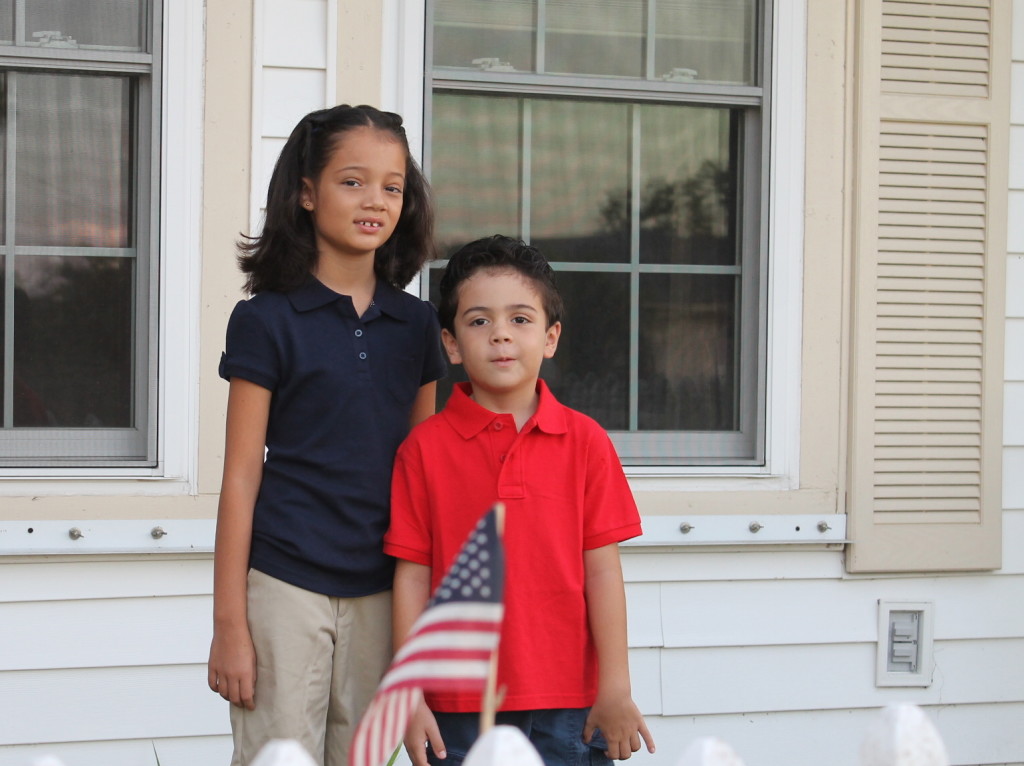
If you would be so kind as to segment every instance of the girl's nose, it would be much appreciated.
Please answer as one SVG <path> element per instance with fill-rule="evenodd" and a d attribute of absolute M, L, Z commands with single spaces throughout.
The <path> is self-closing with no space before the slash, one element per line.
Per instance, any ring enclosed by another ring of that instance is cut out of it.
<path fill-rule="evenodd" d="M 370 186 L 368 189 L 364 201 L 364 206 L 375 209 L 381 209 L 385 206 L 384 197 L 385 191 L 382 189 Z"/>

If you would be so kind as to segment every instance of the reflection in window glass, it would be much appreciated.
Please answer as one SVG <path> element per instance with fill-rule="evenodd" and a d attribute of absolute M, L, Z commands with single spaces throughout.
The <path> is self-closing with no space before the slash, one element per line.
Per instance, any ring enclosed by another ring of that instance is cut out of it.
<path fill-rule="evenodd" d="M 141 32 L 141 0 L 26 0 L 25 18 L 26 42 L 61 48 L 72 48 L 82 46 L 110 48 L 124 48 L 137 51 L 143 49 L 143 40 Z"/>
<path fill-rule="evenodd" d="M 130 80 L 126 77 L 108 77 L 26 74 L 18 76 L 18 90 L 17 241 L 19 245 L 128 247 L 131 241 L 130 218 L 132 194 L 131 179 Z"/>
<path fill-rule="evenodd" d="M 14 426 L 19 427 L 130 427 L 132 423 L 132 330 L 134 282 L 133 261 L 128 258 L 19 256 L 15 266 L 14 357 Z"/>
<path fill-rule="evenodd" d="M 735 135 L 740 115 L 730 109 L 656 105 L 641 106 L 641 165 L 642 179 L 639 222 L 640 230 L 640 259 L 642 263 L 697 264 L 735 264 L 739 256 L 736 244 L 737 161 L 731 148 L 737 144 Z"/>
<path fill-rule="evenodd" d="M 492 71 L 534 71 L 534 60 L 536 0 L 438 0 L 435 5 L 434 20 L 434 64 L 438 66 L 482 69 Z"/>
<path fill-rule="evenodd" d="M 629 156 L 629 107 L 621 103 L 551 100 L 529 101 L 532 107 L 531 136 L 530 240 L 543 250 L 550 261 L 622 263 L 629 261 L 629 233 L 620 226 L 630 195 Z"/>
<path fill-rule="evenodd" d="M 689 430 L 728 431 L 738 428 L 737 396 L 738 392 L 736 353 L 737 280 L 733 277 L 683 274 L 644 274 L 640 276 L 639 427 L 644 430 Z"/>
<path fill-rule="evenodd" d="M 753 39 L 755 35 L 756 0 L 659 0 L 656 7 L 655 78 L 680 82 L 691 81 L 751 84 L 755 82 Z"/>
<path fill-rule="evenodd" d="M 626 430 L 629 426 L 629 362 L 630 356 L 629 323 L 629 298 L 630 276 L 622 273 L 587 273 L 559 271 L 555 276 L 566 307 L 563 329 L 557 352 L 541 372 L 561 402 L 594 418 L 607 429 Z"/>
<path fill-rule="evenodd" d="M 438 93 L 434 102 L 432 130 L 435 142 L 432 164 L 431 182 L 435 193 L 439 240 L 444 253 L 474 239 L 496 233 L 518 235 L 520 231 L 520 193 L 521 101 L 515 98 L 496 98 Z"/>
<path fill-rule="evenodd" d="M 546 8 L 547 14 L 545 71 L 555 73 L 642 78 L 645 72 L 645 0 L 620 0 L 614 3 L 581 3 L 577 0 L 549 0 Z"/>

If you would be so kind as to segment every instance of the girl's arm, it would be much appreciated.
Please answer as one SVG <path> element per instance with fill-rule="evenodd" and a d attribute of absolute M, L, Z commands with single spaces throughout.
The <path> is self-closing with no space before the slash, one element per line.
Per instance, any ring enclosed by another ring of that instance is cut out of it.
<path fill-rule="evenodd" d="M 436 381 L 421 386 L 414 401 L 410 414 L 410 428 L 414 427 L 427 418 L 435 413 L 436 389 Z"/>
<path fill-rule="evenodd" d="M 416 620 L 424 610 L 429 599 L 431 570 L 427 566 L 400 559 L 396 564 L 393 595 L 393 644 L 397 649 L 403 644 Z M 411 715 L 404 740 L 405 749 L 414 766 L 427 766 L 425 743 L 429 741 L 434 752 L 440 758 L 446 758 L 444 746 L 434 717 L 422 698 L 417 708 Z"/>
<path fill-rule="evenodd" d="M 214 560 L 214 629 L 208 668 L 208 681 L 210 688 L 236 705 L 253 709 L 256 674 L 256 659 L 247 621 L 247 576 L 252 533 L 253 512 L 262 477 L 267 426 L 271 397 L 270 390 L 235 376 L 230 382 L 227 416 L 223 479 L 218 511 Z"/>
<path fill-rule="evenodd" d="M 585 579 L 585 591 L 589 626 L 595 643 L 598 662 L 598 694 L 585 724 L 583 740 L 589 742 L 595 728 L 600 728 L 608 744 L 607 755 L 613 759 L 626 759 L 640 749 L 641 736 L 652 754 L 655 749 L 654 742 L 640 713 L 631 697 L 626 630 L 626 609 L 623 580 L 617 544 L 613 543 L 596 549 L 584 551 Z"/>

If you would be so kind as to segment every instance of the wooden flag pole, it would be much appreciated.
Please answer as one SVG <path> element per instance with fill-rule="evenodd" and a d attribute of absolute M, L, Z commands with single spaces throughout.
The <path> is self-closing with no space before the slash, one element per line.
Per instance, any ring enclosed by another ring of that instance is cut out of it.
<path fill-rule="evenodd" d="M 496 647 L 490 658 L 489 668 L 480 715 L 479 730 L 479 736 L 483 736 L 494 726 L 497 710 L 500 706 L 504 695 L 504 689 L 498 691 L 497 686 L 498 658 L 498 648 Z M 499 501 L 494 507 L 496 525 L 499 536 L 503 536 L 505 519 L 505 505 Z"/>

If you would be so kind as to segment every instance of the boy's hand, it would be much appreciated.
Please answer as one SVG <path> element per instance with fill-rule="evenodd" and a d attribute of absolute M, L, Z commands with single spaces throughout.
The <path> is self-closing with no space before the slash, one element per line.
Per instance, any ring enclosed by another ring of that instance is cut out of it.
<path fill-rule="evenodd" d="M 613 759 L 627 759 L 641 748 L 641 737 L 650 753 L 655 753 L 655 745 L 644 720 L 635 704 L 628 695 L 622 695 L 603 697 L 599 694 L 587 718 L 583 732 L 583 741 L 589 744 L 595 729 L 599 728 L 607 741 L 606 756 Z"/>
<path fill-rule="evenodd" d="M 411 716 L 404 740 L 404 745 L 413 766 L 428 766 L 426 751 L 426 745 L 428 741 L 435 755 L 440 759 L 444 759 L 446 755 L 445 747 L 433 714 L 423 699 L 421 698 L 418 706 Z"/>
<path fill-rule="evenodd" d="M 255 708 L 254 697 L 254 690 L 256 678 L 256 657 L 250 633 L 246 627 L 242 629 L 230 630 L 215 630 L 211 646 L 208 668 L 208 683 L 210 688 L 235 705 L 251 710 Z"/>

